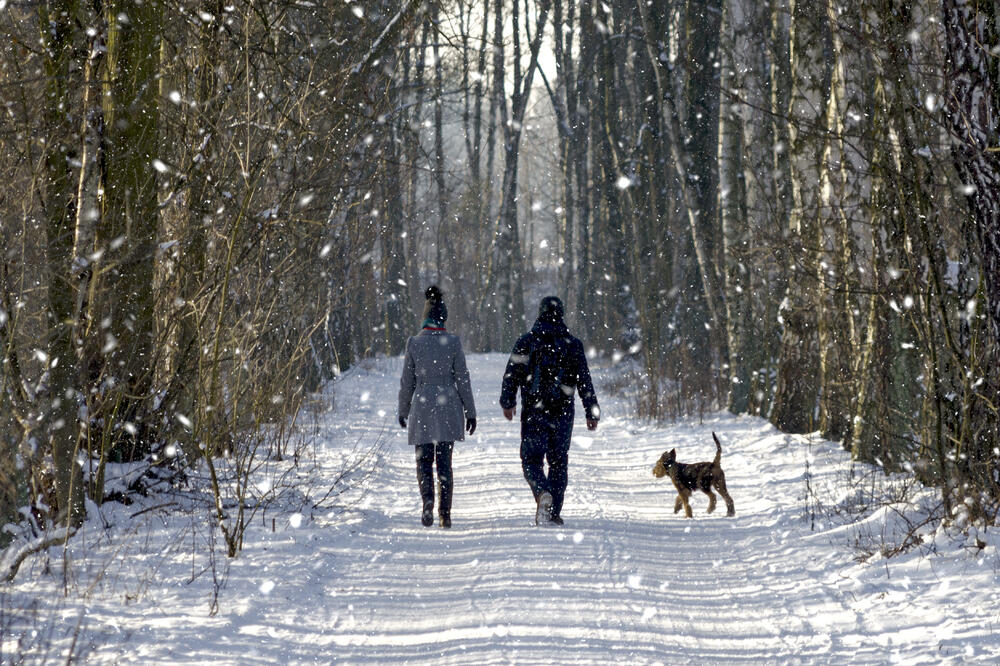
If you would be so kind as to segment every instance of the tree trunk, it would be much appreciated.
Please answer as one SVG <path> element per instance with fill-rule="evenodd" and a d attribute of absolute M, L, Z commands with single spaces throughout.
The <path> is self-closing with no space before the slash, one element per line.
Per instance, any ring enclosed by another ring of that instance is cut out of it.
<path fill-rule="evenodd" d="M 735 94 L 735 64 L 732 51 L 733 45 L 732 12 L 728 1 L 724 8 L 722 33 L 725 37 L 720 49 L 720 84 L 722 95 L 720 102 L 718 159 L 719 173 L 718 205 L 723 245 L 725 287 L 726 327 L 729 373 L 728 409 L 735 414 L 744 413 L 749 409 L 750 377 L 748 366 L 743 359 L 745 345 L 749 344 L 747 324 L 749 316 L 747 293 L 749 288 L 748 271 L 742 252 L 744 241 L 742 195 L 739 174 L 742 169 L 741 137 L 738 104 Z"/>
<path fill-rule="evenodd" d="M 105 429 L 113 428 L 113 457 L 120 460 L 134 460 L 148 450 L 149 442 L 132 439 L 127 430 L 114 427 L 120 422 L 140 424 L 145 416 L 142 405 L 149 395 L 156 358 L 153 345 L 154 327 L 154 257 L 159 220 L 156 171 L 153 166 L 158 154 L 158 88 L 156 84 L 162 7 L 156 2 L 137 4 L 113 0 L 104 9 L 108 28 L 104 97 L 105 139 L 104 205 L 98 241 L 107 251 L 104 257 L 106 282 L 99 286 L 99 320 L 108 324 L 101 343 L 104 373 L 117 387 L 114 409 L 106 414 Z"/>
<path fill-rule="evenodd" d="M 747 390 L 747 411 L 756 414 L 766 414 L 770 405 L 772 390 L 772 369 L 777 357 L 778 335 L 775 308 L 766 295 L 773 290 L 783 293 L 783 269 L 771 252 L 779 249 L 776 243 L 767 241 L 776 231 L 776 192 L 773 176 L 772 125 L 768 112 L 770 106 L 769 71 L 764 42 L 759 36 L 768 32 L 769 18 L 766 5 L 750 0 L 728 0 L 733 41 L 733 57 L 741 66 L 741 75 L 737 77 L 740 116 L 743 133 L 742 141 L 745 212 L 746 223 L 739 233 L 731 233 L 728 244 L 732 257 L 731 271 L 746 272 L 741 278 L 745 284 L 737 284 L 726 296 L 731 300 L 729 313 L 738 319 L 729 323 L 738 339 L 736 349 L 731 348 L 729 361 L 734 382 L 750 377 L 750 385 Z"/>
<path fill-rule="evenodd" d="M 574 185 L 578 128 L 575 121 L 578 114 L 578 104 L 576 84 L 578 70 L 574 63 L 573 42 L 576 2 L 571 0 L 564 20 L 562 0 L 553 0 L 553 15 L 554 52 L 557 76 L 555 96 L 562 94 L 563 98 L 554 100 L 559 126 L 559 168 L 562 178 L 561 212 L 557 211 L 559 235 L 559 291 L 565 296 L 567 313 L 576 309 L 576 295 L 572 287 L 576 274 L 574 227 L 576 215 Z"/>
<path fill-rule="evenodd" d="M 711 152 L 718 143 L 718 125 L 710 121 L 718 115 L 719 91 L 707 66 L 695 65 L 690 87 L 693 98 L 686 128 L 682 129 L 679 110 L 670 80 L 670 66 L 654 48 L 654 37 L 661 29 L 653 14 L 639 3 L 638 7 L 646 36 L 645 42 L 654 70 L 661 103 L 661 125 L 665 133 L 662 139 L 670 146 L 671 164 L 679 182 L 702 292 L 713 331 L 719 331 L 723 328 L 716 295 L 719 290 L 713 259 L 715 227 L 715 178 L 711 165 Z M 690 43 L 695 50 L 691 59 L 703 58 L 718 49 L 720 21 L 710 1 L 699 8 L 699 19 L 694 29 L 695 39 Z"/>
<path fill-rule="evenodd" d="M 423 290 L 420 282 L 421 218 L 417 217 L 419 208 L 421 176 L 422 171 L 419 167 L 422 152 L 419 139 L 426 93 L 425 76 L 425 60 L 429 35 L 427 23 L 423 22 L 420 40 L 415 50 L 415 56 L 411 58 L 408 51 L 404 79 L 404 90 L 414 90 L 411 110 L 405 115 L 408 125 L 404 134 L 403 152 L 408 166 L 408 176 L 406 186 L 406 207 L 411 213 L 407 218 L 406 255 L 411 258 L 407 279 L 410 296 L 409 302 L 421 303 L 423 299 Z M 404 317 L 420 316 L 418 311 L 404 313 Z M 409 79 L 409 67 L 411 59 L 413 67 L 413 78 Z"/>
<path fill-rule="evenodd" d="M 821 396 L 820 403 L 820 427 L 825 436 L 848 445 L 853 404 L 854 357 L 863 342 L 859 333 L 858 314 L 863 307 L 854 295 L 859 288 L 858 277 L 864 275 L 867 283 L 871 276 L 871 235 L 867 217 L 871 189 L 867 174 L 868 155 L 863 154 L 861 124 L 870 116 L 862 89 L 862 65 L 853 42 L 845 44 L 845 36 L 862 33 L 858 9 L 830 0 L 827 7 L 835 54 L 827 112 L 828 136 L 821 179 L 824 220 L 819 226 L 820 261 L 817 270 L 817 280 L 828 287 L 818 308 L 820 313 L 819 332 Z M 868 283 L 869 293 L 874 286 Z"/>
<path fill-rule="evenodd" d="M 385 351 L 390 357 L 402 353 L 408 336 L 409 293 L 406 277 L 406 254 L 404 241 L 405 219 L 403 207 L 403 178 L 400 165 L 403 158 L 403 131 L 399 125 L 405 121 L 405 114 L 400 114 L 398 118 L 389 122 L 386 194 L 386 214 L 381 227 L 383 234 L 382 240 L 384 271 L 385 345 Z"/>
<path fill-rule="evenodd" d="M 579 7 L 580 40 L 579 71 L 576 81 L 577 114 L 573 120 L 573 148 L 577 219 L 576 234 L 578 249 L 575 297 L 577 317 L 577 328 L 584 339 L 592 339 L 596 329 L 595 304 L 594 300 L 591 226 L 596 211 L 591 204 L 592 192 L 589 143 L 591 133 L 593 98 L 593 82 L 592 69 L 596 57 L 597 33 L 593 17 L 592 0 L 581 0 Z"/>
<path fill-rule="evenodd" d="M 990 51 L 1000 40 L 997 18 L 973 0 L 941 0 L 942 19 L 946 33 L 948 65 L 947 70 L 946 118 L 952 137 L 952 152 L 953 160 L 966 188 L 968 206 L 975 223 L 976 236 L 983 262 L 982 272 L 986 295 L 986 307 L 993 360 L 985 364 L 995 369 L 1000 367 L 1000 148 L 1000 76 L 996 64 L 996 54 Z"/>
<path fill-rule="evenodd" d="M 442 282 L 442 268 L 446 263 L 450 265 L 454 260 L 452 253 L 446 253 L 448 242 L 447 197 L 445 178 L 445 162 L 443 128 L 443 65 L 439 45 L 440 37 L 435 37 L 432 47 L 434 62 L 434 92 L 433 96 L 434 110 L 434 170 L 437 198 L 438 217 L 435 247 L 436 251 L 435 272 L 438 285 Z M 428 21 L 438 25 L 440 19 L 439 6 L 435 4 Z"/>
<path fill-rule="evenodd" d="M 826 13 L 811 0 L 792 0 L 790 9 L 792 18 L 790 42 L 791 76 L 791 92 L 788 111 L 789 123 L 790 183 L 792 187 L 792 205 L 789 212 L 790 276 L 781 310 L 782 342 L 774 409 L 770 420 L 785 432 L 802 433 L 812 431 L 818 386 L 816 379 L 819 365 L 816 313 L 813 303 L 824 286 L 815 280 L 816 262 L 812 246 L 820 216 L 818 190 L 823 149 L 823 131 L 831 70 L 825 55 L 831 50 Z"/>
<path fill-rule="evenodd" d="M 605 256 L 607 274 L 611 276 L 608 315 L 604 322 L 611 327 L 609 335 L 612 348 L 626 352 L 635 342 L 635 330 L 638 323 L 635 319 L 636 308 L 630 283 L 633 274 L 629 259 L 625 217 L 622 201 L 627 189 L 619 185 L 619 179 L 630 177 L 626 173 L 616 147 L 621 141 L 618 119 L 617 100 L 621 99 L 614 86 L 615 81 L 619 80 L 614 70 L 615 60 L 613 45 L 606 37 L 600 45 L 600 57 L 597 78 L 598 82 L 595 127 L 599 134 L 599 145 L 597 149 L 602 174 L 600 188 L 606 207 L 606 228 L 607 252 Z"/>
<path fill-rule="evenodd" d="M 76 2 L 52 0 L 40 5 L 40 22 L 43 27 L 42 42 L 45 49 L 45 117 L 49 140 L 45 164 L 46 188 L 44 205 L 47 218 L 48 314 L 49 334 L 48 339 L 49 389 L 44 412 L 43 427 L 51 448 L 55 478 L 56 510 L 55 523 L 69 527 L 81 524 L 85 516 L 81 470 L 76 462 L 79 433 L 78 414 L 81 395 L 75 346 L 77 285 L 74 279 L 74 241 L 77 218 L 77 203 L 70 162 L 77 157 L 79 126 L 75 95 L 69 93 L 81 89 L 80 67 L 74 65 L 74 49 L 78 38 L 77 29 L 78 8 Z"/>

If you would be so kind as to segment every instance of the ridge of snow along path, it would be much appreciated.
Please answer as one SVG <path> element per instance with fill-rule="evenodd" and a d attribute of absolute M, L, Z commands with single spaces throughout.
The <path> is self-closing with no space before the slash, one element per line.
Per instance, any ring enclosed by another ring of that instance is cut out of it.
<path fill-rule="evenodd" d="M 479 418 L 478 431 L 455 447 L 453 529 L 421 526 L 413 450 L 394 421 L 401 358 L 383 359 L 348 373 L 336 383 L 336 409 L 321 418 L 317 458 L 331 469 L 357 442 L 389 437 L 368 494 L 356 510 L 335 516 L 278 517 L 276 529 L 253 527 L 240 558 L 216 564 L 225 574 L 216 615 L 209 615 L 210 574 L 192 579 L 192 553 L 160 557 L 153 572 L 139 563 L 167 539 L 151 532 L 122 568 L 99 584 L 89 585 L 82 557 L 107 562 L 121 545 L 107 535 L 90 543 L 74 565 L 87 594 L 61 602 L 65 625 L 53 631 L 48 657 L 61 655 L 78 625 L 87 662 L 447 664 L 997 663 L 1000 658 L 996 533 L 950 534 L 930 527 L 924 545 L 892 559 L 859 564 L 852 543 L 892 527 L 892 511 L 874 512 L 861 525 L 822 525 L 823 513 L 810 513 L 807 486 L 835 493 L 848 461 L 839 444 L 780 434 L 762 419 L 717 414 L 661 427 L 638 425 L 627 404 L 602 390 L 604 371 L 595 371 L 603 418 L 597 433 L 586 432 L 578 404 L 562 529 L 533 526 L 534 504 L 519 465 L 519 423 L 504 421 L 497 401 L 506 355 L 469 355 Z M 692 499 L 694 520 L 672 513 L 675 493 L 669 479 L 654 479 L 651 469 L 661 453 L 676 446 L 681 462 L 712 460 L 716 431 L 737 516 L 728 519 L 721 498 L 715 514 L 706 515 L 707 497 L 698 492 Z M 7 608 L 25 608 L 32 593 L 42 612 L 61 591 L 61 576 L 43 576 L 37 562 L 8 592 Z M 10 626 L 0 658 L 13 654 Z M 162 519 L 162 532 L 177 532 L 177 523 Z M 965 546 L 976 539 L 978 554 Z"/>

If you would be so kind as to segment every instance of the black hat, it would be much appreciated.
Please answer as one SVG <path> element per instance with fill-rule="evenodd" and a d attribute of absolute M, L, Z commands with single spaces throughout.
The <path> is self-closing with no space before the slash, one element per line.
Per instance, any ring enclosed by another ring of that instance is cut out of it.
<path fill-rule="evenodd" d="M 426 301 L 424 309 L 424 326 L 431 326 L 442 327 L 447 319 L 448 313 L 447 308 L 443 300 L 443 294 L 436 285 L 432 285 L 426 289 L 425 294 Z"/>
<path fill-rule="evenodd" d="M 538 318 L 544 321 L 559 322 L 563 320 L 564 314 L 564 306 L 562 300 L 555 296 L 547 296 L 542 299 L 539 307 Z"/>

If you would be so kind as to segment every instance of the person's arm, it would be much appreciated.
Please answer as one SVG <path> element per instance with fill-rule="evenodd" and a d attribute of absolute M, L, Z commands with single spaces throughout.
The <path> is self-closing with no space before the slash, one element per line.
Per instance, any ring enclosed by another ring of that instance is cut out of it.
<path fill-rule="evenodd" d="M 415 362 L 410 349 L 410 344 L 408 340 L 406 350 L 398 397 L 398 419 L 401 426 L 405 428 L 411 406 L 412 396 L 416 386 L 415 367 Z"/>
<path fill-rule="evenodd" d="M 584 407 L 588 429 L 592 430 L 596 428 L 600 418 L 600 410 L 584 349 L 582 343 L 577 341 L 575 345 L 574 354 L 576 358 L 577 376 L 577 389 Z"/>
<path fill-rule="evenodd" d="M 467 420 L 475 420 L 477 416 L 474 401 L 470 375 L 467 366 L 466 360 L 460 339 L 456 335 L 456 341 L 457 349 L 454 357 L 452 370 L 456 385 L 464 410 L 464 415 Z"/>
<path fill-rule="evenodd" d="M 508 420 L 513 415 L 512 410 L 516 409 L 518 388 L 524 384 L 528 368 L 528 363 L 530 352 L 530 335 L 526 334 L 516 342 L 508 361 L 503 378 L 500 399 L 500 405 L 506 416 L 511 410 Z"/>

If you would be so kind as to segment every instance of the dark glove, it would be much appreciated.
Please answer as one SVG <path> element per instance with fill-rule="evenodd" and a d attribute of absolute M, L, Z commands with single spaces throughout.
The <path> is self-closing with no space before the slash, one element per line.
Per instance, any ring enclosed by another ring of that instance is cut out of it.
<path fill-rule="evenodd" d="M 474 418 L 467 418 L 466 421 L 466 428 L 470 436 L 475 432 L 477 424 L 477 420 Z"/>
<path fill-rule="evenodd" d="M 398 421 L 401 427 L 401 428 L 406 429 L 407 427 L 407 421 L 406 417 L 400 416 L 399 415 Z"/>

